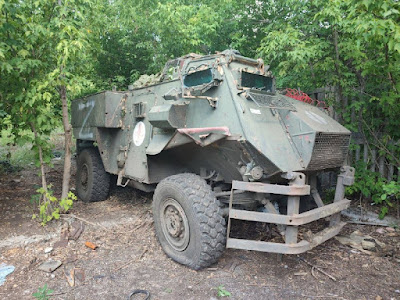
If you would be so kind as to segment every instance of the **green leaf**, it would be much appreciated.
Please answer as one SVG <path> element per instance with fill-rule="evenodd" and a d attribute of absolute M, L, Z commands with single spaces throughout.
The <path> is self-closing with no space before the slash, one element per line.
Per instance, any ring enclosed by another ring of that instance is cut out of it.
<path fill-rule="evenodd" d="M 379 219 L 383 219 L 387 213 L 388 212 L 388 208 L 385 206 L 381 208 L 381 211 L 379 215 Z"/>

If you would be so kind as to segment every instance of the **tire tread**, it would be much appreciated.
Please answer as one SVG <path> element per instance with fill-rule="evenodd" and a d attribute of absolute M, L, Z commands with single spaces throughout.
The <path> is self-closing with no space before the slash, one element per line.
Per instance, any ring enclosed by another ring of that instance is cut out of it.
<path fill-rule="evenodd" d="M 194 174 L 188 173 L 184 173 L 168 177 L 159 183 L 154 194 L 157 194 L 164 184 L 170 184 L 171 183 L 177 186 L 184 192 L 191 202 L 198 222 L 200 227 L 201 237 L 200 236 L 201 248 L 199 259 L 196 261 L 189 261 L 188 266 L 196 270 L 207 267 L 216 262 L 222 254 L 225 248 L 226 238 L 226 231 L 225 220 L 223 216 L 220 203 L 216 198 L 211 188 L 204 179 Z"/>
<path fill-rule="evenodd" d="M 79 155 L 78 162 L 80 162 L 79 158 L 83 157 L 85 152 L 89 155 L 92 164 L 93 186 L 90 192 L 90 197 L 87 197 L 87 199 L 82 199 L 83 201 L 88 202 L 98 202 L 107 199 L 109 193 L 110 187 L 110 174 L 105 171 L 104 166 L 99 153 L 96 148 L 85 148 Z M 76 179 L 79 180 L 79 178 Z"/>

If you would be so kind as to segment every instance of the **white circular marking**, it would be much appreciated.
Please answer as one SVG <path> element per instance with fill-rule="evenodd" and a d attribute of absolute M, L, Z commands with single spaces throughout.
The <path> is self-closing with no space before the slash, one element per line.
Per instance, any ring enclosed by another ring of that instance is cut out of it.
<path fill-rule="evenodd" d="M 140 146 L 143 142 L 145 138 L 146 132 L 145 124 L 141 121 L 136 124 L 136 125 L 133 132 L 133 141 L 136 146 Z"/>
<path fill-rule="evenodd" d="M 326 120 L 321 116 L 320 116 L 317 114 L 313 112 L 309 111 L 305 111 L 306 114 L 309 118 L 318 123 L 326 125 L 327 124 L 328 124 Z"/>

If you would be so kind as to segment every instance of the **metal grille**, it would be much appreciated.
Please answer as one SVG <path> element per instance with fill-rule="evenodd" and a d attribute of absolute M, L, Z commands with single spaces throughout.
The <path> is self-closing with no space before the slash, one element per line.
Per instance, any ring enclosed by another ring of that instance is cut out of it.
<path fill-rule="evenodd" d="M 296 108 L 288 101 L 284 98 L 280 96 L 276 95 L 277 96 L 270 95 L 251 92 L 247 93 L 251 99 L 260 107 L 265 107 L 277 109 L 285 109 L 289 110 L 296 111 Z"/>
<path fill-rule="evenodd" d="M 134 106 L 134 117 L 139 118 L 144 118 L 145 116 L 145 104 L 142 102 L 138 102 L 140 103 L 135 103 Z"/>
<path fill-rule="evenodd" d="M 317 133 L 311 160 L 306 170 L 320 170 L 338 167 L 342 166 L 346 158 L 349 146 L 350 138 L 350 134 L 319 133 Z"/>

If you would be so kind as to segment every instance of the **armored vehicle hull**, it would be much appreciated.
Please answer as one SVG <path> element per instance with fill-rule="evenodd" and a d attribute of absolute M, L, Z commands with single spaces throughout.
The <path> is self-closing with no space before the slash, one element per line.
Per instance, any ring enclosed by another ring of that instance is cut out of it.
<path fill-rule="evenodd" d="M 121 92 L 102 92 L 72 102 L 72 124 L 77 141 L 78 161 L 77 184 L 78 196 L 87 202 L 106 199 L 110 174 L 116 175 L 118 185 L 130 185 L 146 191 L 155 191 L 153 208 L 157 235 L 166 253 L 177 261 L 196 269 L 215 263 L 225 244 L 229 247 L 283 253 L 299 253 L 307 250 L 338 233 L 343 224 L 339 220 L 339 212 L 350 204 L 344 197 L 344 185 L 352 184 L 354 168 L 343 167 L 349 146 L 350 132 L 317 107 L 287 97 L 276 92 L 274 78 L 261 61 L 244 57 L 233 51 L 225 51 L 219 54 L 206 56 L 190 55 L 168 62 L 159 84 Z M 234 239 L 229 237 L 231 218 L 277 224 L 284 237 L 284 244 Z M 316 176 L 319 171 L 341 169 L 334 203 L 324 206 L 317 190 Z M 331 226 L 308 241 L 297 242 L 297 226 L 331 216 Z M 299 214 L 300 197 L 319 207 Z M 288 212 L 282 215 L 277 207 Z M 225 217 L 228 221 L 228 231 L 225 227 Z"/>

